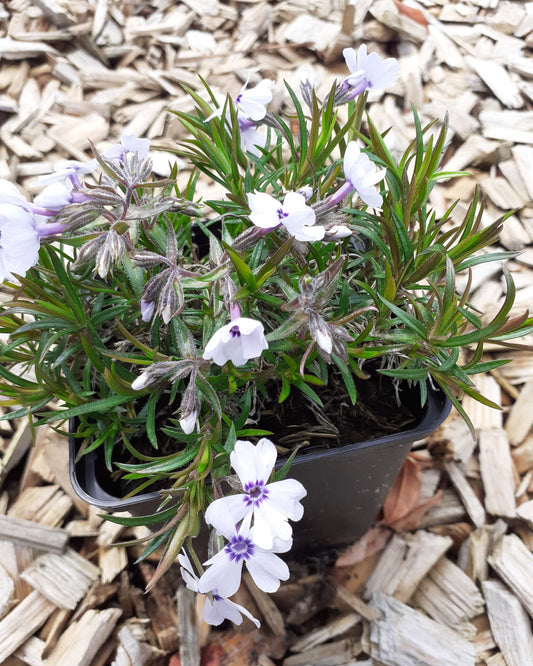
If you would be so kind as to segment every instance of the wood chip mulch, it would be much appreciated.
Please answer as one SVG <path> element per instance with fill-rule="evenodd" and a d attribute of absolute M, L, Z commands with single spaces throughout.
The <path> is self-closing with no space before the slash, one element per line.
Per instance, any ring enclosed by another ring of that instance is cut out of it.
<path fill-rule="evenodd" d="M 456 413 L 429 439 L 415 446 L 389 498 L 378 526 L 336 559 L 292 563 L 291 578 L 275 595 L 265 596 L 247 577 L 236 598 L 263 621 L 260 631 L 247 621 L 237 628 L 208 629 L 174 569 L 147 595 L 142 591 L 157 562 L 135 563 L 139 547 L 113 548 L 109 544 L 144 534 L 108 523 L 75 496 L 69 484 L 66 441 L 48 428 L 40 431 L 33 448 L 27 420 L 0 423 L 0 663 L 8 665 L 123 666 L 157 664 L 173 666 L 237 666 L 446 665 L 527 666 L 533 663 L 533 338 L 519 340 L 525 349 L 506 354 L 514 362 L 477 379 L 481 391 L 503 407 L 499 412 L 465 400 L 478 435 L 474 440 Z M 494 252 L 503 248 L 520 253 L 507 263 L 517 284 L 516 315 L 533 304 L 533 3 L 502 0 L 466 0 L 462 2 L 378 0 L 284 0 L 280 2 L 197 0 L 7 0 L 0 8 L 0 177 L 18 182 L 30 195 L 39 189 L 35 180 L 60 158 L 89 159 L 89 137 L 99 148 L 128 132 L 151 139 L 157 173 L 165 175 L 180 128 L 167 109 L 190 109 L 182 84 L 200 90 L 199 74 L 221 91 L 235 93 L 248 78 L 286 79 L 294 86 L 308 76 L 326 90 L 332 77 L 346 74 L 341 49 L 360 44 L 400 60 L 400 78 L 394 88 L 371 99 L 371 113 L 380 130 L 392 125 L 391 148 L 402 151 L 413 132 L 411 102 L 427 120 L 449 114 L 450 142 L 443 170 L 469 170 L 474 178 L 453 179 L 435 186 L 430 199 L 440 214 L 457 198 L 467 201 L 478 184 L 486 204 L 485 224 L 514 208 Z M 499 307 L 504 290 L 500 265 L 482 263 L 473 273 L 473 303 L 484 312 Z M 502 354 L 488 346 L 486 358 Z M 460 217 L 466 204 L 459 204 L 454 212 Z M 282 92 L 273 104 L 283 105 Z"/>

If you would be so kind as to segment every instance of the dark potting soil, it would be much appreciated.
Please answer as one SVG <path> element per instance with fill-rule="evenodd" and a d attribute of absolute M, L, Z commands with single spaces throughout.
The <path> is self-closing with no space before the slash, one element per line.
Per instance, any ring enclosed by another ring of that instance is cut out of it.
<path fill-rule="evenodd" d="M 272 432 L 271 438 L 277 445 L 288 449 L 287 454 L 297 445 L 332 448 L 374 439 L 411 428 L 421 421 L 425 411 L 420 404 L 419 391 L 410 389 L 406 385 L 397 388 L 389 377 L 373 372 L 370 379 L 354 378 L 357 391 L 357 403 L 353 405 L 347 394 L 341 377 L 332 373 L 327 386 L 313 388 L 324 405 L 319 406 L 300 391 L 295 391 L 280 405 L 278 399 L 279 393 L 272 386 L 271 399 L 264 403 L 258 427 Z"/>
<path fill-rule="evenodd" d="M 405 384 L 397 388 L 391 378 L 372 372 L 369 379 L 354 378 L 357 391 L 357 403 L 352 405 L 340 376 L 332 373 L 326 386 L 313 388 L 322 402 L 322 406 L 318 405 L 300 391 L 294 389 L 284 402 L 279 403 L 280 385 L 274 384 L 268 387 L 268 398 L 262 399 L 261 418 L 252 427 L 271 432 L 268 436 L 287 456 L 297 447 L 301 447 L 301 453 L 319 448 L 331 448 L 374 439 L 414 427 L 423 418 L 425 409 L 420 406 L 419 390 L 414 391 Z M 112 494 L 124 496 L 133 490 L 139 482 L 122 480 L 119 470 L 110 477 L 108 471 L 102 468 L 101 485 Z M 160 440 L 160 449 L 156 453 L 146 437 L 134 437 L 131 441 L 136 450 L 145 455 L 167 455 L 176 450 L 176 442 Z M 115 462 L 139 463 L 127 453 L 120 457 L 120 447 L 116 447 Z M 162 479 L 142 492 L 149 492 L 169 488 L 168 480 Z M 166 415 L 161 413 L 160 418 L 162 427 L 166 421 Z"/>

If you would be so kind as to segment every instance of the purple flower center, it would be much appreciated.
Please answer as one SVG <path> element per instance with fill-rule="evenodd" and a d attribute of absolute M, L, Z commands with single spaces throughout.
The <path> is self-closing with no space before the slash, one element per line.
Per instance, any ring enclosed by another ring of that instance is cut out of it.
<path fill-rule="evenodd" d="M 224 547 L 224 551 L 229 555 L 231 561 L 239 562 L 244 559 L 246 561 L 254 555 L 254 546 L 251 540 L 240 535 L 238 534 L 232 536 L 228 544 Z"/>
<path fill-rule="evenodd" d="M 244 486 L 244 493 L 245 491 L 244 501 L 247 506 L 251 506 L 258 507 L 269 495 L 269 490 L 265 486 L 264 480 L 261 480 L 254 483 L 246 483 Z"/>
<path fill-rule="evenodd" d="M 285 212 L 284 212 L 282 208 L 280 208 L 276 211 L 277 213 L 279 221 L 280 220 L 284 218 L 288 217 L 289 213 Z"/>
<path fill-rule="evenodd" d="M 241 335 L 241 333 L 238 325 L 234 325 L 229 331 L 232 338 L 240 337 Z"/>

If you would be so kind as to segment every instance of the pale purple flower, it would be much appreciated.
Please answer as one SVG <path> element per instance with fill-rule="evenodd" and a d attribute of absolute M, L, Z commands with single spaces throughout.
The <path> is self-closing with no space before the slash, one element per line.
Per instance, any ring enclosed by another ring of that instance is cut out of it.
<path fill-rule="evenodd" d="M 308 185 L 307 185 L 300 187 L 297 192 L 303 196 L 306 202 L 310 200 L 313 195 L 314 191 L 312 187 Z"/>
<path fill-rule="evenodd" d="M 140 303 L 141 313 L 141 317 L 144 322 L 149 322 L 152 318 L 155 308 L 155 301 L 149 301 L 141 298 Z"/>
<path fill-rule="evenodd" d="M 353 97 L 367 89 L 372 90 L 382 90 L 393 85 L 398 76 L 398 61 L 394 58 L 388 58 L 384 60 L 376 52 L 367 54 L 367 50 L 366 45 L 361 45 L 356 52 L 353 48 L 347 48 L 342 51 L 347 65 L 351 73 L 345 80 L 345 86 L 353 90 L 352 95 Z"/>
<path fill-rule="evenodd" d="M 271 80 L 262 80 L 253 88 L 247 89 L 247 82 L 242 88 L 235 100 L 235 105 L 238 111 L 246 118 L 256 122 L 262 120 L 266 114 L 266 106 L 272 99 L 272 88 L 274 84 Z M 216 117 L 221 117 L 224 111 L 224 105 L 222 104 L 205 120 L 208 121 Z"/>
<path fill-rule="evenodd" d="M 203 594 L 215 589 L 221 597 L 228 597 L 234 594 L 238 589 L 240 584 L 243 564 L 245 564 L 256 585 L 265 592 L 275 592 L 279 587 L 280 581 L 289 579 L 289 570 L 287 564 L 274 553 L 287 552 L 292 545 L 292 539 L 286 540 L 275 539 L 271 550 L 265 550 L 254 543 L 251 537 L 249 527 L 245 521 L 237 528 L 231 515 L 225 506 L 221 506 L 213 517 L 212 523 L 217 532 L 226 538 L 228 542 L 223 549 L 205 563 L 210 566 L 201 577 L 199 581 L 199 591 Z"/>
<path fill-rule="evenodd" d="M 231 465 L 237 473 L 243 488 L 244 493 L 221 498 L 211 503 L 207 509 L 205 519 L 208 524 L 216 524 L 219 511 L 229 512 L 234 523 L 254 517 L 250 533 L 254 544 L 266 550 L 273 548 L 274 539 L 289 540 L 292 536 L 292 529 L 287 520 L 300 520 L 303 514 L 303 507 L 299 501 L 308 494 L 302 484 L 294 479 L 286 479 L 268 484 L 277 456 L 276 448 L 270 440 L 263 438 L 255 445 L 248 441 L 238 440 L 230 456 Z"/>
<path fill-rule="evenodd" d="M 139 159 L 142 160 L 147 158 L 149 153 L 150 145 L 149 139 L 139 138 L 130 133 L 124 133 L 121 137 L 120 144 L 116 144 L 110 147 L 103 155 L 110 160 L 117 159 L 123 162 L 128 155 L 137 154 Z"/>
<path fill-rule="evenodd" d="M 38 209 L 42 209 L 57 213 L 62 210 L 63 207 L 73 202 L 72 184 L 68 179 L 65 183 L 61 182 L 55 182 L 46 186 L 39 195 L 35 197 L 34 204 Z"/>
<path fill-rule="evenodd" d="M 375 185 L 386 177 L 386 169 L 377 170 L 376 165 L 371 161 L 366 153 L 362 153 L 358 145 L 354 140 L 348 143 L 345 151 L 343 164 L 344 172 L 347 182 L 358 195 L 364 203 L 373 208 L 377 209 L 381 208 L 383 200 L 381 195 Z"/>
<path fill-rule="evenodd" d="M 206 345 L 203 355 L 204 360 L 210 360 L 222 367 L 227 361 L 231 360 L 235 366 L 243 366 L 248 360 L 261 356 L 262 351 L 268 348 L 268 344 L 265 338 L 263 324 L 256 320 L 244 317 L 238 317 L 216 331 Z"/>
<path fill-rule="evenodd" d="M 94 170 L 97 163 L 95 159 L 86 162 L 82 162 L 75 160 L 61 160 L 54 165 L 54 172 L 50 174 L 39 176 L 38 181 L 44 185 L 46 185 L 57 182 L 61 182 L 65 184 L 69 182 L 77 188 L 81 187 L 80 174 L 84 175 Z"/>
<path fill-rule="evenodd" d="M 243 151 L 248 152 L 257 157 L 261 156 L 261 151 L 260 149 L 265 147 L 267 138 L 265 132 L 259 130 L 257 124 L 253 121 L 246 119 L 239 112 L 238 117 L 239 128 L 240 132 L 241 148 Z"/>
<path fill-rule="evenodd" d="M 297 192 L 287 192 L 282 203 L 269 194 L 260 192 L 247 193 L 248 205 L 251 211 L 249 215 L 250 219 L 255 226 L 267 230 L 272 230 L 283 225 L 290 235 L 294 236 L 298 241 L 312 241 L 321 240 L 326 232 L 322 226 L 315 226 L 316 218 L 314 210 L 306 204 L 305 196 Z"/>
<path fill-rule="evenodd" d="M 229 619 L 237 625 L 242 624 L 242 614 L 248 618 L 259 628 L 261 623 L 250 614 L 248 610 L 242 606 L 226 598 L 219 596 L 217 589 L 207 591 L 210 596 L 206 596 L 203 609 L 203 618 L 206 623 L 215 626 L 220 625 L 224 620 Z M 194 572 L 193 567 L 186 553 L 182 552 L 178 557 L 178 560 L 181 565 L 180 571 L 187 588 L 194 592 L 199 593 L 198 585 L 199 579 Z"/>
<path fill-rule="evenodd" d="M 14 274 L 24 276 L 29 269 L 37 263 L 40 244 L 40 236 L 34 216 L 21 206 L 10 203 L 1 203 L 0 208 L 0 283 L 7 279 L 14 280 Z"/>

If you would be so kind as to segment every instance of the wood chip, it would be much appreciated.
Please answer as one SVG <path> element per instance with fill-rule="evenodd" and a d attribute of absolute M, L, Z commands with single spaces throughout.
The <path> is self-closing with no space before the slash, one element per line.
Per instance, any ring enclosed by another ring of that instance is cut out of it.
<path fill-rule="evenodd" d="M 407 602 L 414 593 L 418 585 L 431 568 L 453 543 L 449 537 L 443 537 L 419 530 L 413 535 L 395 535 L 386 548 L 381 558 L 365 586 L 365 598 L 371 597 L 374 593 L 379 592 L 393 596 L 400 601 Z"/>
<path fill-rule="evenodd" d="M 509 108 L 519 108 L 523 106 L 523 100 L 516 85 L 510 77 L 505 68 L 497 63 L 471 56 L 465 56 L 465 61 L 480 77 L 504 105 Z"/>
<path fill-rule="evenodd" d="M 315 647 L 303 653 L 291 656 L 283 660 L 282 666 L 312 666 L 339 666 L 350 663 L 361 651 L 361 647 L 360 642 L 350 639 L 346 639 Z"/>
<path fill-rule="evenodd" d="M 518 398 L 511 409 L 505 428 L 511 444 L 514 446 L 521 443 L 525 438 L 533 424 L 533 410 L 530 408 L 533 403 L 533 379 L 531 379 L 523 387 Z"/>
<path fill-rule="evenodd" d="M 485 506 L 488 512 L 493 515 L 512 518 L 516 515 L 515 486 L 515 478 L 509 443 L 506 431 L 494 429 L 487 430 L 483 429 L 479 432 L 480 467 L 485 493 Z"/>
<path fill-rule="evenodd" d="M 467 480 L 463 472 L 457 463 L 451 461 L 445 464 L 445 468 L 451 480 L 464 504 L 468 514 L 475 525 L 479 527 L 486 522 L 486 513 L 483 506 Z"/>
<path fill-rule="evenodd" d="M 361 619 L 359 615 L 355 613 L 347 613 L 318 629 L 304 636 L 291 646 L 291 650 L 297 652 L 305 652 L 333 638 L 340 636 L 357 624 Z"/>
<path fill-rule="evenodd" d="M 484 611 L 484 600 L 474 582 L 459 567 L 446 557 L 442 557 L 423 580 L 420 584 L 413 599 L 414 603 L 423 610 L 435 620 L 457 631 L 463 636 L 471 640 L 475 637 L 477 630 L 469 621 Z"/>
<path fill-rule="evenodd" d="M 11 541 L 20 544 L 30 546 L 37 549 L 59 553 L 63 552 L 69 539 L 69 534 L 65 530 L 38 524 L 29 520 L 23 520 L 7 516 L 0 516 L 0 539 Z"/>
<path fill-rule="evenodd" d="M 516 534 L 509 534 L 501 538 L 496 545 L 488 559 L 489 563 L 496 571 L 520 600 L 527 611 L 533 618 L 533 589 L 531 585 L 533 578 L 533 555 Z"/>
<path fill-rule="evenodd" d="M 448 627 L 438 623 L 394 598 L 377 592 L 372 598 L 371 604 L 381 615 L 381 619 L 371 624 L 370 633 L 371 655 L 373 659 L 387 666 L 412 666 L 417 663 L 426 666 L 475 666 L 475 653 L 473 644 Z"/>
<path fill-rule="evenodd" d="M 72 610 L 87 592 L 90 586 L 99 576 L 100 570 L 72 549 L 68 549 L 64 554 L 48 553 L 40 556 L 21 573 L 22 578 L 54 603 L 58 607 Z"/>
<path fill-rule="evenodd" d="M 278 608 L 270 596 L 257 587 L 248 572 L 244 572 L 243 580 L 255 603 L 259 609 L 265 621 L 274 635 L 285 637 L 286 632 L 283 618 Z"/>
<path fill-rule="evenodd" d="M 99 650 L 106 642 L 122 613 L 121 609 L 109 608 L 101 611 L 89 610 L 77 621 L 71 624 L 63 634 L 54 649 L 46 660 L 46 666 L 86 666 L 90 666 Z"/>
<path fill-rule="evenodd" d="M 522 666 L 528 662 L 533 654 L 533 635 L 530 620 L 523 607 L 515 596 L 508 591 L 499 581 L 492 580 L 483 582 L 482 588 L 486 601 L 491 630 L 504 658 L 506 666 Z"/>
<path fill-rule="evenodd" d="M 40 628 L 56 607 L 53 603 L 37 591 L 34 591 L 20 603 L 6 616 L 0 622 L 0 663 L 2 663 L 29 638 L 30 638 L 35 631 Z"/>

